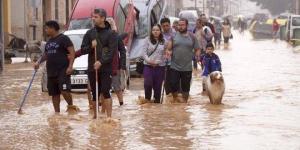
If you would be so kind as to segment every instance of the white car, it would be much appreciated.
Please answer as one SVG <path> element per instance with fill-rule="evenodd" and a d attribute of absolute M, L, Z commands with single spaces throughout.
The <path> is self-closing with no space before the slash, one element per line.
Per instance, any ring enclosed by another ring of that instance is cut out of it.
<path fill-rule="evenodd" d="M 76 92 L 84 92 L 87 90 L 88 80 L 87 70 L 88 68 L 88 55 L 83 55 L 83 56 L 76 58 L 73 65 L 74 72 L 73 73 L 71 76 L 71 91 Z M 73 30 L 65 31 L 63 34 L 67 35 L 71 40 L 74 45 L 75 51 L 80 50 L 83 38 L 83 37 L 88 30 L 89 29 L 81 29 L 79 30 Z M 46 69 L 43 69 L 42 78 L 42 91 L 45 92 L 47 91 L 47 76 Z"/>
<path fill-rule="evenodd" d="M 88 55 L 83 55 L 83 56 L 76 58 L 73 65 L 73 73 L 71 76 L 71 87 L 72 91 L 78 92 L 82 92 L 87 90 L 88 80 L 88 74 L 87 76 L 88 70 L 87 72 L 88 66 Z M 65 31 L 64 34 L 68 36 L 71 40 L 74 45 L 75 52 L 81 48 L 83 37 L 88 30 L 89 29 L 82 29 L 80 30 L 73 30 Z"/>

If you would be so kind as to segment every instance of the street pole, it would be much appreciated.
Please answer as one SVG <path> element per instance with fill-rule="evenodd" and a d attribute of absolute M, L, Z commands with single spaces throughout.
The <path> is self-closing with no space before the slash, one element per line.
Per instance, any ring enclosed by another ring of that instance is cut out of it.
<path fill-rule="evenodd" d="M 197 0 L 194 0 L 195 4 L 195 10 L 197 10 Z"/>
<path fill-rule="evenodd" d="M 24 38 L 26 42 L 25 49 L 25 61 L 23 62 L 28 63 L 28 47 L 27 49 L 28 45 L 27 47 L 28 42 L 28 38 L 26 37 L 28 37 L 27 28 L 27 6 L 26 8 L 27 5 L 26 0 L 24 0 Z"/>

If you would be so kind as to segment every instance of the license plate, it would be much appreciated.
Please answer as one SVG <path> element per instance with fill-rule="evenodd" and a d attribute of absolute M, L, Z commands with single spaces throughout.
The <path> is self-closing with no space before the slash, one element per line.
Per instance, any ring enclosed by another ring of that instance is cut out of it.
<path fill-rule="evenodd" d="M 88 79 L 86 78 L 72 78 L 71 80 L 71 84 L 87 84 L 88 83 Z"/>

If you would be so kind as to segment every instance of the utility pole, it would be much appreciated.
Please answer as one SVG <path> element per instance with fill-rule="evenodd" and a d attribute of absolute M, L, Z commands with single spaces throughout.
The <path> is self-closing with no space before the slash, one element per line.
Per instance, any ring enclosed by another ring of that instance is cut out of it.
<path fill-rule="evenodd" d="M 197 0 L 194 0 L 195 4 L 195 10 L 197 10 Z"/>

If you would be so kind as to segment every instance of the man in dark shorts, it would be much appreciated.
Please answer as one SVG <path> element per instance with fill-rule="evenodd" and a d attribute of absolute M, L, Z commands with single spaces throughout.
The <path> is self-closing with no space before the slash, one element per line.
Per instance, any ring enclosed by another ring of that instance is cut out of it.
<path fill-rule="evenodd" d="M 101 104 L 102 104 L 107 114 L 107 119 L 111 119 L 112 113 L 112 101 L 110 92 L 112 80 L 112 62 L 114 53 L 118 48 L 118 42 L 117 35 L 112 31 L 110 26 L 108 22 L 106 21 L 106 17 L 107 13 L 104 9 L 98 8 L 100 9 L 95 9 L 92 15 L 92 19 L 95 27 L 87 31 L 83 39 L 81 47 L 80 55 L 88 54 L 88 76 L 91 87 L 93 98 L 94 119 L 97 119 L 96 99 L 100 97 L 96 97 L 96 81 L 97 79 L 99 84 L 98 83 L 99 94 L 104 98 Z M 95 47 L 97 52 L 97 59 L 95 62 Z M 96 79 L 96 70 L 98 73 L 98 78 Z"/>
<path fill-rule="evenodd" d="M 178 32 L 171 41 L 168 46 L 166 52 L 167 58 L 171 58 L 171 70 L 170 68 L 171 87 L 173 98 L 175 101 L 179 101 L 177 98 L 179 90 L 180 85 L 181 85 L 184 102 L 188 101 L 190 89 L 192 74 L 193 65 L 192 64 L 194 54 L 198 59 L 200 55 L 200 49 L 198 41 L 195 36 L 187 31 L 188 21 L 187 19 L 181 18 L 179 21 Z"/>
<path fill-rule="evenodd" d="M 71 83 L 70 76 L 73 70 L 73 65 L 75 53 L 72 41 L 67 36 L 60 33 L 59 30 L 60 29 L 59 24 L 55 21 L 49 21 L 45 23 L 45 31 L 49 39 L 45 46 L 45 52 L 42 58 L 41 62 L 47 60 L 46 64 L 48 81 L 47 85 L 48 89 L 49 96 L 52 96 L 52 100 L 55 112 L 60 113 L 60 95 L 62 94 L 64 98 L 68 104 L 68 108 L 67 111 L 72 110 L 78 111 L 78 109 L 73 103 L 72 96 L 70 92 L 71 88 Z M 35 63 L 34 66 L 35 70 L 39 68 L 39 63 Z"/>

